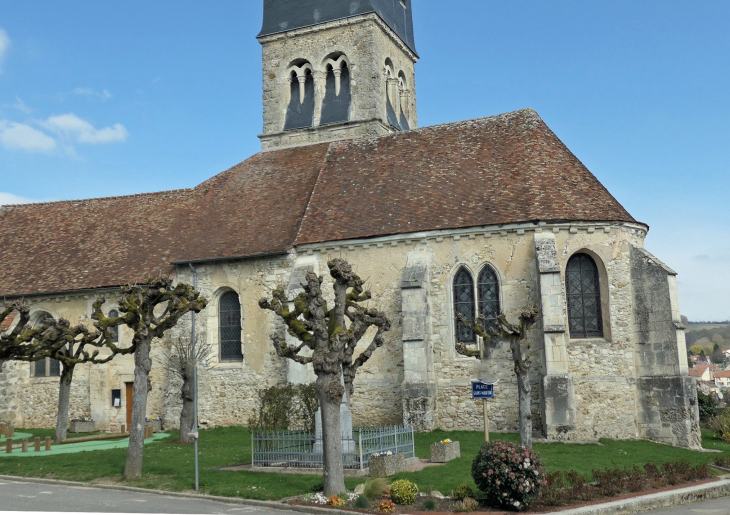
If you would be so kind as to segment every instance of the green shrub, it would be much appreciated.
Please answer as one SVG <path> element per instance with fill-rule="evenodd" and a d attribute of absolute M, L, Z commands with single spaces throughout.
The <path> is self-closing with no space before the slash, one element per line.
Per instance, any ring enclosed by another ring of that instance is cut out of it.
<path fill-rule="evenodd" d="M 414 503 L 416 499 L 416 495 L 418 494 L 418 489 L 415 483 L 407 480 L 396 480 L 391 484 L 390 492 L 391 500 L 397 504 L 406 505 L 410 505 Z"/>
<path fill-rule="evenodd" d="M 726 408 L 713 417 L 708 422 L 709 429 L 716 433 L 718 438 L 720 438 L 723 442 L 730 443 L 730 408 Z"/>
<path fill-rule="evenodd" d="M 370 506 L 370 502 L 366 496 L 365 495 L 362 495 L 358 496 L 353 504 L 353 507 L 359 509 L 368 509 Z"/>
<path fill-rule="evenodd" d="M 422 506 L 421 506 L 424 511 L 432 511 L 436 510 L 437 506 L 435 500 L 431 498 L 427 498 L 423 501 Z"/>
<path fill-rule="evenodd" d="M 520 511 L 526 509 L 539 494 L 540 487 L 546 483 L 544 467 L 538 454 L 532 451 L 511 443 L 497 440 L 483 444 L 472 464 L 472 476 L 478 488 L 486 495 L 487 501 L 490 505 Z"/>
<path fill-rule="evenodd" d="M 717 400 L 710 396 L 704 394 L 698 391 L 697 393 L 698 397 L 698 404 L 700 419 L 700 421 L 705 422 L 719 414 L 718 404 Z"/>
<path fill-rule="evenodd" d="M 452 493 L 452 499 L 459 501 L 463 500 L 467 498 L 474 498 L 474 494 L 472 490 L 469 486 L 465 484 L 460 484 Z"/>
<path fill-rule="evenodd" d="M 383 495 L 387 493 L 389 488 L 387 484 L 383 478 L 374 478 L 367 481 L 364 485 L 363 495 L 370 501 L 374 501 L 380 499 Z"/>

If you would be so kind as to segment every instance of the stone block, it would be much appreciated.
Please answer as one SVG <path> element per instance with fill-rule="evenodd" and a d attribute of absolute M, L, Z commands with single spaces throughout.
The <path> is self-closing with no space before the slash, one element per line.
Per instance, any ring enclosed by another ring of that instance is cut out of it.
<path fill-rule="evenodd" d="M 389 456 L 381 456 L 375 457 L 371 456 L 369 459 L 369 468 L 370 476 L 374 478 L 380 478 L 389 477 L 405 470 L 405 456 L 402 454 L 394 454 Z"/>
<path fill-rule="evenodd" d="M 68 431 L 70 433 L 87 433 L 95 431 L 95 421 L 70 421 Z"/>
<path fill-rule="evenodd" d="M 460 457 L 460 444 L 457 440 L 449 444 L 435 443 L 430 446 L 430 461 L 436 463 L 444 463 Z"/>

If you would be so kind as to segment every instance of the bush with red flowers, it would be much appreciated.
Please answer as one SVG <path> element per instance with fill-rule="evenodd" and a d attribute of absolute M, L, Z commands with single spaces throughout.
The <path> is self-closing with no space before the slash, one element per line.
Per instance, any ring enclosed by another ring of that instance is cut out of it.
<path fill-rule="evenodd" d="M 519 511 L 525 510 L 538 495 L 541 486 L 545 484 L 545 468 L 538 454 L 532 451 L 512 443 L 497 440 L 483 444 L 472 465 L 472 476 L 477 487 L 486 495 L 488 503 L 493 506 Z"/>

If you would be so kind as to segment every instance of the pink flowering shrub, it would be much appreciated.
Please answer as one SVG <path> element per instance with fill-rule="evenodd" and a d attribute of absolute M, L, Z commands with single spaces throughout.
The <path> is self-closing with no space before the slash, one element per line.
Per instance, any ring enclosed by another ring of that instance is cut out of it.
<path fill-rule="evenodd" d="M 546 484 L 545 469 L 538 454 L 534 452 L 514 444 L 497 440 L 483 444 L 472 465 L 472 476 L 477 487 L 485 494 L 490 505 L 520 511 L 525 510 L 537 496 L 541 487 Z"/>

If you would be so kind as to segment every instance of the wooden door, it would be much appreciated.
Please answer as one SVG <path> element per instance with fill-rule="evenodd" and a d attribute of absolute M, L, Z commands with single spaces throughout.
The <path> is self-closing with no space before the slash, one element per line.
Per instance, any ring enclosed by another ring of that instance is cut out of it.
<path fill-rule="evenodd" d="M 133 382 L 125 383 L 126 391 L 126 395 L 125 399 L 126 405 L 126 417 L 127 431 L 130 431 L 131 425 L 132 416 L 133 398 Z"/>

